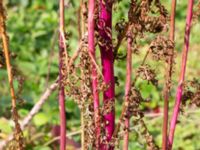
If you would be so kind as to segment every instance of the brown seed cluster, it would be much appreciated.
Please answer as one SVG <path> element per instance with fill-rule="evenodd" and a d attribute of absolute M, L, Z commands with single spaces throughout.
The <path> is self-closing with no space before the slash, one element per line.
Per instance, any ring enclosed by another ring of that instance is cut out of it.
<path fill-rule="evenodd" d="M 140 128 L 140 132 L 142 136 L 143 136 L 145 140 L 147 145 L 146 149 L 149 150 L 159 150 L 159 148 L 156 144 L 153 137 L 149 131 L 143 119 L 139 119 L 138 122 L 138 123 L 141 127 Z"/>
<path fill-rule="evenodd" d="M 140 40 L 145 37 L 145 33 L 160 33 L 165 30 L 167 29 L 167 21 L 169 20 L 168 13 L 164 6 L 163 6 L 159 0 L 131 0 L 130 7 L 128 13 L 128 22 L 123 19 L 116 24 L 115 28 L 118 33 L 117 38 L 117 42 L 115 46 L 114 47 L 115 58 L 117 58 L 118 52 L 118 50 L 124 38 L 128 36 L 133 38 L 133 42 L 133 48 L 132 48 L 134 52 L 138 53 L 137 38 Z M 127 35 L 128 30 L 131 34 Z"/>
<path fill-rule="evenodd" d="M 173 51 L 169 50 L 174 48 L 174 44 L 171 40 L 164 36 L 158 36 L 151 42 L 150 47 L 150 51 L 153 58 L 153 59 L 158 60 L 163 60 L 168 63 L 169 59 L 173 54 L 171 52 Z"/>
<path fill-rule="evenodd" d="M 197 4 L 196 5 L 193 15 L 194 22 L 198 22 L 200 15 L 200 0 L 199 0 Z"/>
<path fill-rule="evenodd" d="M 162 6 L 159 0 L 142 0 L 138 2 L 137 0 L 132 0 L 131 3 L 131 5 L 128 16 L 129 17 L 129 21 L 134 24 L 134 31 L 139 33 L 142 34 L 145 32 L 157 33 L 162 31 L 164 28 L 166 24 L 167 20 L 167 11 L 163 5 Z M 156 14 L 160 14 L 158 16 L 154 15 Z M 151 14 L 153 15 L 150 15 Z"/>
<path fill-rule="evenodd" d="M 198 107 L 200 107 L 200 83 L 197 79 L 193 79 L 192 81 L 185 82 L 183 87 L 184 89 L 183 95 L 182 98 L 182 107 L 187 105 L 187 103 L 188 101 L 190 105 L 193 104 Z"/>
<path fill-rule="evenodd" d="M 140 110 L 141 103 L 145 101 L 142 97 L 140 91 L 133 86 L 132 87 L 130 93 L 126 96 L 127 101 L 125 101 L 119 121 L 119 122 L 116 126 L 114 133 L 110 142 L 110 143 L 107 144 L 112 147 L 115 146 L 115 147 L 119 147 L 119 143 L 123 135 L 118 133 L 126 133 L 124 132 L 130 129 L 125 128 L 124 121 L 128 118 L 134 117 L 133 124 L 135 125 L 139 125 L 140 127 L 140 131 L 141 136 L 143 136 L 146 142 L 148 150 L 159 150 L 159 148 L 156 144 L 153 138 L 153 137 L 148 130 L 148 129 L 143 119 L 144 115 L 141 109 Z"/>
<path fill-rule="evenodd" d="M 140 129 L 141 136 L 143 136 L 144 137 L 146 141 L 147 147 L 148 150 L 157 150 L 159 149 L 157 145 L 156 145 L 154 140 L 153 137 L 148 130 L 148 129 L 143 119 L 144 115 L 140 108 L 141 103 L 145 101 L 144 100 L 141 95 L 141 94 L 136 88 L 132 87 L 130 95 L 127 96 L 129 96 L 128 101 L 129 102 L 128 109 L 128 114 L 132 116 L 135 116 L 133 117 L 137 119 L 134 120 L 134 124 L 137 125 L 137 124 L 141 126 Z"/>
<path fill-rule="evenodd" d="M 140 79 L 146 80 L 156 86 L 158 85 L 158 80 L 156 79 L 156 75 L 155 70 L 151 69 L 151 67 L 147 64 L 141 66 L 137 69 L 136 76 L 142 78 Z"/>

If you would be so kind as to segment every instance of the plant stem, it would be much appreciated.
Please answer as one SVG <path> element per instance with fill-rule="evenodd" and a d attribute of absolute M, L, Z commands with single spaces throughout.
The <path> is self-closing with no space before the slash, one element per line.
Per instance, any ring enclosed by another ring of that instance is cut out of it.
<path fill-rule="evenodd" d="M 114 101 L 115 93 L 114 73 L 114 58 L 112 42 L 112 2 L 104 1 L 105 0 L 100 0 L 100 4 L 99 21 L 99 35 L 102 40 L 103 44 L 104 45 L 100 45 L 101 57 L 102 67 L 102 71 L 104 79 L 104 82 L 109 85 L 108 89 L 103 93 L 103 99 L 104 103 L 108 103 L 108 101 Z M 115 121 L 115 111 L 113 110 L 107 114 L 102 117 L 104 117 L 104 121 L 106 124 L 105 128 L 106 132 L 106 138 L 107 142 L 109 142 L 111 138 L 114 131 Z"/>
<path fill-rule="evenodd" d="M 31 121 L 36 114 L 37 114 L 44 104 L 48 99 L 51 94 L 56 90 L 58 86 L 57 81 L 55 82 L 48 87 L 40 97 L 36 104 L 33 107 L 28 114 L 21 122 L 21 129 L 24 130 Z M 1 140 L 0 145 L 0 150 L 4 148 L 4 147 L 9 144 L 8 143 L 14 139 L 14 135 L 13 134 L 9 134 L 5 140 Z"/>
<path fill-rule="evenodd" d="M 127 57 L 126 64 L 127 62 L 126 67 L 126 78 L 125 93 L 125 98 L 126 102 L 131 89 L 131 85 L 132 69 L 132 52 L 131 48 L 132 44 L 132 37 L 131 39 L 130 35 L 128 35 L 127 44 Z M 125 126 L 126 130 L 124 134 L 124 141 L 123 150 L 128 150 L 129 136 L 129 118 L 126 118 L 125 122 Z"/>
<path fill-rule="evenodd" d="M 11 99 L 12 103 L 12 114 L 13 120 L 15 124 L 15 132 L 14 137 L 17 142 L 17 146 L 14 148 L 21 150 L 25 149 L 24 148 L 23 141 L 23 133 L 20 126 L 19 121 L 18 123 L 19 118 L 17 110 L 17 105 L 15 92 L 13 84 L 13 80 L 12 67 L 10 62 L 9 41 L 6 31 L 6 18 L 5 14 L 2 0 L 0 0 L 0 34 L 2 41 L 2 45 L 5 58 L 7 71 L 9 84 L 10 88 Z"/>
<path fill-rule="evenodd" d="M 173 64 L 174 52 L 174 48 L 168 50 L 172 51 L 171 52 L 171 56 L 169 57 L 167 70 L 166 73 L 166 81 L 164 91 L 164 110 L 163 115 L 164 113 L 163 122 L 162 141 L 162 150 L 167 150 L 168 148 L 168 116 L 169 98 L 169 94 L 171 87 L 171 80 L 173 69 Z M 171 12 L 170 29 L 170 33 L 169 37 L 172 42 L 174 42 L 175 23 L 176 3 L 176 0 L 173 0 L 171 6 Z"/>
<path fill-rule="evenodd" d="M 83 0 L 80 0 L 80 23 L 79 21 L 80 29 L 80 38 L 79 45 L 82 41 L 83 37 L 85 33 L 85 25 L 83 11 L 83 7 L 84 3 L 83 5 Z M 84 116 L 84 112 L 85 111 L 81 110 L 81 146 L 82 150 L 85 150 L 85 127 Z M 70 62 L 69 66 L 70 65 L 75 62 L 73 61 L 75 60 L 72 60 L 72 58 L 71 58 Z M 81 48 L 80 46 L 80 50 L 81 52 Z M 72 61 L 71 63 L 71 59 Z M 78 55 L 77 56 L 78 58 Z"/>
<path fill-rule="evenodd" d="M 187 13 L 186 24 L 185 31 L 184 44 L 184 48 L 182 54 L 182 59 L 181 72 L 179 82 L 177 89 L 176 98 L 176 102 L 175 102 L 173 114 L 171 120 L 169 136 L 169 149 L 172 149 L 174 136 L 175 129 L 179 112 L 180 102 L 181 104 L 182 90 L 182 85 L 184 81 L 186 69 L 187 57 L 189 48 L 189 44 L 190 30 L 192 18 L 193 10 L 193 6 L 194 0 L 188 0 L 189 5 L 188 3 Z"/>
<path fill-rule="evenodd" d="M 100 139 L 101 128 L 100 125 L 100 119 L 99 102 L 98 84 L 98 79 L 96 67 L 93 63 L 92 76 L 92 87 L 93 95 L 94 107 L 94 111 L 95 129 L 95 133 L 96 131 L 95 138 L 95 143 L 96 149 L 99 149 Z M 90 53 L 94 59 L 94 60 L 96 59 L 95 52 L 95 28 L 94 30 L 95 24 L 94 16 L 95 6 L 95 0 L 89 0 L 88 7 L 88 48 Z"/>
<path fill-rule="evenodd" d="M 65 106 L 65 98 L 64 87 L 62 82 L 63 78 L 63 75 L 62 70 L 64 65 L 63 62 L 63 54 L 66 48 L 64 42 L 65 44 L 64 33 L 64 0 L 60 0 L 60 14 L 59 18 L 60 20 L 59 41 L 59 101 L 60 119 L 60 150 L 65 150 L 66 148 L 66 123 Z"/>

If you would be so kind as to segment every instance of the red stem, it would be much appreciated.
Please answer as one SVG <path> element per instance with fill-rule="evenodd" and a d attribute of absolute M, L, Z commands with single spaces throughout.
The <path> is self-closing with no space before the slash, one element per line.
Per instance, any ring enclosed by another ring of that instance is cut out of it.
<path fill-rule="evenodd" d="M 64 65 L 62 60 L 64 51 L 65 49 L 64 38 L 63 34 L 64 36 L 64 0 L 60 0 L 60 19 L 59 17 L 60 21 L 60 26 L 59 43 L 59 101 L 60 119 L 60 150 L 65 150 L 66 148 L 66 124 L 65 107 L 65 98 L 64 87 L 62 83 L 63 76 L 62 71 L 63 65 Z"/>
<path fill-rule="evenodd" d="M 112 43 L 112 2 L 104 1 L 105 0 L 100 0 L 100 4 L 99 23 L 99 36 L 103 39 L 104 43 L 103 44 L 105 45 L 100 46 L 101 56 L 102 67 L 102 71 L 104 79 L 104 82 L 109 85 L 109 88 L 103 93 L 103 97 L 104 103 L 107 103 L 109 101 L 114 101 L 115 92 L 114 73 L 114 57 Z M 111 140 L 112 135 L 114 131 L 115 121 L 115 112 L 113 109 L 111 112 L 105 115 L 104 116 L 104 121 L 106 124 L 105 128 L 106 132 L 106 138 L 108 142 Z M 105 145 L 104 148 L 105 150 Z M 106 44 L 105 42 L 106 40 Z"/>
<path fill-rule="evenodd" d="M 179 112 L 180 102 L 181 104 L 182 90 L 182 86 L 185 76 L 186 68 L 187 58 L 189 47 L 189 42 L 190 30 L 192 18 L 193 11 L 193 6 L 194 0 L 188 0 L 189 5 L 188 3 L 187 13 L 186 24 L 185 33 L 184 44 L 184 48 L 182 54 L 182 61 L 181 72 L 178 87 L 177 86 L 176 100 L 172 117 L 170 126 L 169 139 L 169 149 L 172 149 L 174 136 L 175 129 Z"/>
<path fill-rule="evenodd" d="M 164 108 L 163 125 L 162 142 L 162 150 L 167 150 L 168 148 L 168 117 L 169 97 L 169 93 L 171 88 L 170 83 L 171 85 L 171 80 L 173 68 L 173 61 L 174 53 L 174 49 L 175 48 L 171 49 L 170 48 L 172 56 L 169 58 L 169 62 L 166 74 L 166 80 L 164 92 Z M 176 4 L 176 0 L 173 0 L 171 6 L 172 9 L 171 10 L 170 33 L 170 37 L 169 35 L 170 40 L 174 42 L 175 23 Z"/>
<path fill-rule="evenodd" d="M 132 52 L 131 48 L 132 42 L 132 38 L 130 37 L 128 37 L 127 44 L 127 59 L 126 64 L 127 62 L 126 69 L 126 78 L 125 93 L 125 99 L 127 102 L 128 95 L 131 89 L 131 84 L 132 68 Z M 123 150 L 128 150 L 129 136 L 129 119 L 128 117 L 125 121 L 125 126 L 126 130 L 124 134 L 124 141 Z"/>
<path fill-rule="evenodd" d="M 100 122 L 99 105 L 99 100 L 98 87 L 97 72 L 96 67 L 97 66 L 93 65 L 92 74 L 92 88 L 93 92 L 94 106 L 94 113 L 95 124 L 96 136 L 95 141 L 96 149 L 99 149 L 100 139 L 100 135 L 101 131 Z M 96 59 L 95 52 L 95 39 L 94 35 L 95 29 L 94 31 L 95 22 L 94 18 L 95 4 L 95 0 L 89 0 L 88 7 L 88 45 L 89 51 L 93 58 Z"/>

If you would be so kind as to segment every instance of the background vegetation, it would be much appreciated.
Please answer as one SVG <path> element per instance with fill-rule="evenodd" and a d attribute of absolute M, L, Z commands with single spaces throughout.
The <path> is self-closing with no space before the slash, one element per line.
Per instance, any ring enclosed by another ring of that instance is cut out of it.
<path fill-rule="evenodd" d="M 15 81 L 14 83 L 16 90 L 20 90 L 19 100 L 19 113 L 21 119 L 26 116 L 49 84 L 56 80 L 58 73 L 58 41 L 57 37 L 58 17 L 58 1 L 54 0 L 6 0 L 8 21 L 7 25 L 9 33 L 10 43 L 10 48 L 12 52 L 12 65 L 20 70 L 18 79 L 23 76 L 23 87 L 22 92 L 19 88 L 19 82 Z M 59 124 L 58 109 L 57 90 L 50 97 L 41 110 L 33 119 L 24 133 L 28 150 L 48 150 L 52 148 L 47 143 L 52 139 L 51 132 L 51 126 Z M 145 120 L 149 129 L 154 136 L 158 144 L 161 145 L 162 135 L 161 137 L 162 125 L 162 110 L 163 106 L 162 91 L 164 83 L 164 75 L 165 67 L 163 63 L 152 61 L 149 56 L 148 60 L 158 74 L 159 84 L 158 88 L 141 80 L 137 81 L 137 85 L 142 91 L 142 96 L 152 99 L 150 103 L 144 103 L 142 107 L 146 113 Z M 174 150 L 200 150 L 200 110 L 191 106 L 184 109 L 183 115 L 180 115 L 179 120 L 180 122 L 177 126 L 174 144 Z M 4 139 L 12 132 L 13 124 L 11 120 L 10 103 L 10 98 L 7 81 L 7 74 L 5 68 L 0 68 L 0 140 Z M 175 89 L 177 85 L 178 77 L 180 70 L 181 51 L 183 46 L 187 1 L 179 0 L 177 2 L 176 29 L 175 37 L 176 45 L 176 60 L 175 73 L 173 77 L 173 87 L 171 97 L 175 97 Z M 200 63 L 198 63 L 200 59 L 200 22 L 193 24 L 191 35 L 191 43 L 187 67 L 186 80 L 191 80 L 200 76 Z M 75 51 L 78 44 L 78 21 L 77 21 L 79 5 L 79 1 L 75 0 L 69 0 L 66 6 L 66 31 L 70 33 L 69 46 L 69 51 Z M 120 60 L 115 63 L 115 75 L 118 79 L 119 84 L 116 88 L 116 113 L 118 117 L 121 112 L 121 105 L 123 100 L 125 77 L 125 60 Z M 68 134 L 80 130 L 80 112 L 73 100 L 66 98 L 67 130 Z M 138 127 L 131 123 L 132 131 L 130 134 L 130 149 L 139 150 L 145 149 L 145 143 L 137 132 Z M 127 15 L 129 0 L 119 2 L 119 5 L 114 6 L 113 25 L 114 27 L 117 20 L 127 19 Z M 139 48 L 141 52 L 138 56 L 133 55 L 133 71 L 141 63 L 141 59 L 148 44 L 153 39 L 153 35 L 146 41 L 142 41 Z M 123 43 L 120 49 L 121 53 L 125 55 L 126 43 Z M 170 10 L 171 0 L 163 1 L 168 10 Z M 80 142 L 80 134 L 73 135 L 75 141 Z M 174 103 L 174 98 L 170 98 L 170 109 Z M 115 30 L 113 33 L 116 36 Z"/>

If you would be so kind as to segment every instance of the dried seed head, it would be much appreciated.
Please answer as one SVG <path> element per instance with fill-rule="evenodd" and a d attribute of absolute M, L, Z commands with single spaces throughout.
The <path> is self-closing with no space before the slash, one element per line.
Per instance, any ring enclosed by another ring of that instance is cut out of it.
<path fill-rule="evenodd" d="M 153 85 L 157 86 L 158 84 L 158 80 L 156 79 L 156 75 L 155 70 L 151 69 L 149 65 L 147 64 L 145 65 L 143 65 L 139 67 L 136 73 L 137 76 L 144 80 L 148 80 L 147 81 L 152 83 Z"/>
<path fill-rule="evenodd" d="M 194 9 L 193 18 L 194 22 L 198 22 L 198 20 L 200 16 L 200 0 L 199 0 L 195 8 Z"/>
<path fill-rule="evenodd" d="M 151 42 L 150 46 L 150 50 L 152 57 L 156 60 L 163 60 L 168 63 L 169 59 L 173 54 L 172 51 L 173 53 L 172 48 L 173 50 L 174 46 L 173 42 L 169 39 L 163 36 L 158 36 Z"/>
<path fill-rule="evenodd" d="M 185 82 L 183 86 L 184 92 L 183 91 L 182 102 L 182 108 L 184 108 L 189 100 L 189 104 L 193 104 L 197 106 L 198 107 L 200 107 L 200 83 L 197 79 L 193 79 L 192 81 Z"/>
<path fill-rule="evenodd" d="M 104 115 L 109 114 L 107 113 L 113 112 L 115 107 L 115 103 L 114 100 L 107 100 L 106 102 L 105 100 L 103 107 L 101 111 L 103 112 L 100 114 Z"/>
<path fill-rule="evenodd" d="M 159 0 L 154 1 L 154 5 L 153 6 L 153 1 L 143 0 L 139 2 L 136 1 L 138 0 L 132 0 L 131 2 L 129 11 L 128 16 L 130 22 L 134 24 L 134 28 L 135 32 L 140 32 L 140 34 L 144 33 L 145 32 L 150 32 L 154 33 L 161 32 L 164 28 L 166 26 L 168 14 L 167 11 L 163 5 L 162 6 Z M 154 17 L 156 15 L 150 15 L 151 13 L 158 14 L 158 16 Z M 154 6 L 155 5 L 157 10 L 154 10 Z"/>

